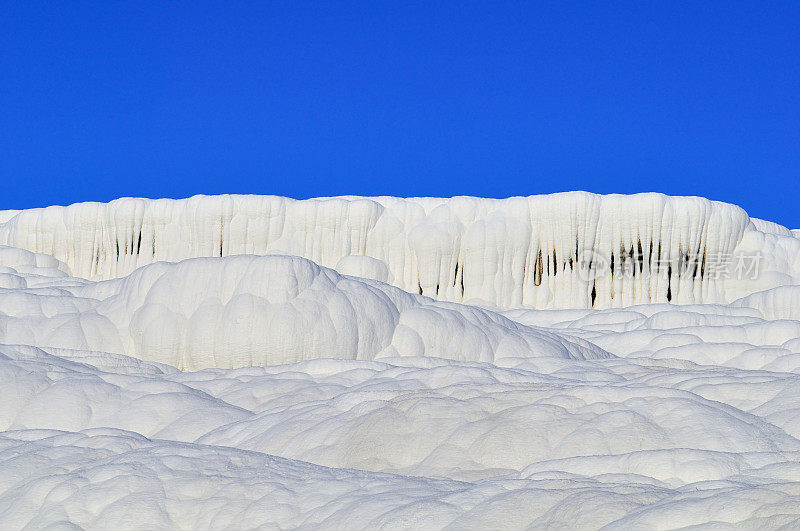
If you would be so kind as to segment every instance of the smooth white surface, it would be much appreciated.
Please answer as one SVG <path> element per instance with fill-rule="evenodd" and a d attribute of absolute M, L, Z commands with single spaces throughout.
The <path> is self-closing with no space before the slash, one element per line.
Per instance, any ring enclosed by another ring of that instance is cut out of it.
<path fill-rule="evenodd" d="M 298 202 L 287 199 L 231 196 L 174 201 L 128 200 L 0 215 L 1 221 L 0 273 L 0 528 L 167 528 L 286 527 L 365 528 L 507 528 L 538 527 L 635 529 L 728 526 L 756 529 L 800 527 L 800 285 L 797 281 L 799 241 L 781 226 L 748 218 L 739 208 L 691 197 L 562 195 L 509 200 L 354 198 Z M 638 275 L 596 283 L 595 309 L 588 308 L 584 282 L 566 260 L 576 236 L 598 253 L 659 241 L 670 256 L 694 247 L 765 255 L 758 278 L 699 278 L 693 273 L 667 279 L 675 298 L 667 305 L 662 277 Z M 530 257 L 553 247 L 558 267 L 531 283 Z M 224 257 L 211 257 L 221 242 Z"/>

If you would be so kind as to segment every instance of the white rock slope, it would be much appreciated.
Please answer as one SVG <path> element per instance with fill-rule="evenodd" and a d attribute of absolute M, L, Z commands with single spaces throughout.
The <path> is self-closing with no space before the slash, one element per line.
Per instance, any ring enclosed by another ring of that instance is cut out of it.
<path fill-rule="evenodd" d="M 132 529 L 177 528 L 522 528 L 529 527 L 638 529 L 691 527 L 771 529 L 800 527 L 800 241 L 793 232 L 722 203 L 657 195 L 609 196 L 575 193 L 502 200 L 454 199 L 339 198 L 304 201 L 256 196 L 197 197 L 180 201 L 135 199 L 0 213 L 0 528 L 73 528 Z"/>

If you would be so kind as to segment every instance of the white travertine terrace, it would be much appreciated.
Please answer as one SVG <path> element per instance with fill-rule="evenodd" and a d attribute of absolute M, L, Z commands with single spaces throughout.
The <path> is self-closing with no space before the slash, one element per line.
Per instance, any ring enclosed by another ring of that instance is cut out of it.
<path fill-rule="evenodd" d="M 306 258 L 320 265 L 388 282 L 405 290 L 453 302 L 481 301 L 498 307 L 571 308 L 606 308 L 653 302 L 698 303 L 729 302 L 752 292 L 800 281 L 800 243 L 787 228 L 750 217 L 736 206 L 695 197 L 670 197 L 657 194 L 607 195 L 573 192 L 560 194 L 503 199 L 354 197 L 299 200 L 270 196 L 198 196 L 183 200 L 120 199 L 107 204 L 87 203 L 17 212 L 0 227 L 0 243 L 53 256 L 68 265 L 76 276 L 99 280 L 126 276 L 136 268 L 157 261 L 176 261 L 196 257 L 218 257 L 242 254 L 288 254 Z M 757 278 L 732 278 L 710 270 L 717 262 L 759 254 Z M 592 257 L 614 267 L 605 275 L 592 275 Z"/>
<path fill-rule="evenodd" d="M 569 194 L 498 200 L 461 197 L 449 199 L 339 198 L 299 201 L 277 197 L 225 196 L 169 200 L 123 199 L 0 213 L 0 529 L 451 528 L 665 529 L 686 528 L 798 529 L 800 519 L 800 232 L 748 216 L 741 208 L 700 198 Z"/>

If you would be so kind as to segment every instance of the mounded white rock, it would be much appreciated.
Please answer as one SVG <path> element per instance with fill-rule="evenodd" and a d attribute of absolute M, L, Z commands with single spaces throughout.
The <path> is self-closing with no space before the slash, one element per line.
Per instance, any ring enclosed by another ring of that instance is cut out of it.
<path fill-rule="evenodd" d="M 115 202 L 0 213 L 0 299 L 0 528 L 228 528 L 232 527 L 391 528 L 669 528 L 680 527 L 795 528 L 800 526 L 800 308 L 798 238 L 781 226 L 750 218 L 737 207 L 695 198 L 669 198 L 659 195 L 605 196 L 579 193 L 505 200 L 353 198 L 302 201 L 250 196 L 197 197 L 182 201 L 123 199 Z M 761 256 L 756 273 L 713 275 L 712 253 L 729 256 Z M 597 264 L 614 256 L 615 276 L 586 276 L 577 263 L 583 242 Z M 657 241 L 674 272 L 658 271 L 649 244 Z M 695 248 L 705 250 L 706 262 L 689 260 Z"/>

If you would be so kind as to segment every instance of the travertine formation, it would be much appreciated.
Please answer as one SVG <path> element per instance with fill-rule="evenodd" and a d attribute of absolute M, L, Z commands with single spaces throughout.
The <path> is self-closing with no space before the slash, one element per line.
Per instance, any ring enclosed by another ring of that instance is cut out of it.
<path fill-rule="evenodd" d="M 352 197 L 300 200 L 268 196 L 198 196 L 183 200 L 120 199 L 107 204 L 89 203 L 1 214 L 0 219 L 11 218 L 0 227 L 0 244 L 51 255 L 68 265 L 76 276 L 99 280 L 126 276 L 138 267 L 158 261 L 176 261 L 196 257 L 221 257 L 242 254 L 283 254 L 304 257 L 326 267 L 387 282 L 410 292 L 453 302 L 483 301 L 499 307 L 571 308 L 602 308 L 654 302 L 699 303 L 729 302 L 748 293 L 785 284 L 800 283 L 800 240 L 777 224 L 751 219 L 739 207 L 695 197 L 669 197 L 657 194 L 603 196 L 574 192 L 497 200 L 465 197 L 447 199 L 427 198 Z M 757 260 L 758 275 L 752 275 L 752 262 Z"/>
<path fill-rule="evenodd" d="M 331 528 L 672 528 L 710 525 L 763 529 L 800 527 L 800 240 L 796 231 L 749 217 L 739 207 L 700 199 L 656 195 L 606 196 L 572 193 L 501 200 L 477 199 L 338 198 L 301 201 L 275 197 L 225 196 L 170 200 L 121 199 L 113 202 L 0 213 L 0 528 L 131 528 L 322 527 Z"/>

